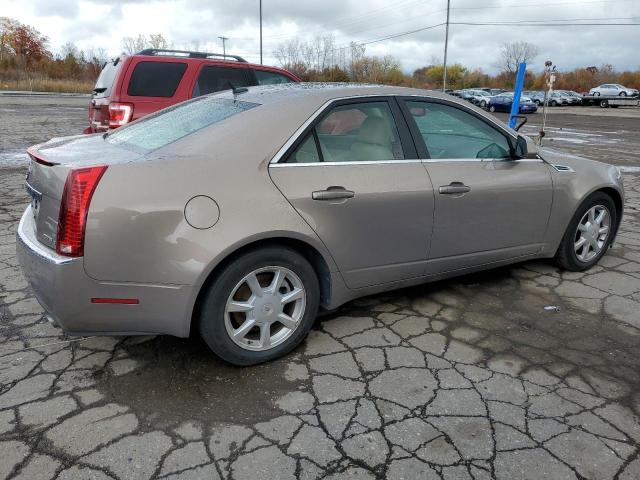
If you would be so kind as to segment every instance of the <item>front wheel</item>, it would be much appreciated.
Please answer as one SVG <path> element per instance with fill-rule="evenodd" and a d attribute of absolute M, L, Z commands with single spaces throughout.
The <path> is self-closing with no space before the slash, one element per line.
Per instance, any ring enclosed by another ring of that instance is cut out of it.
<path fill-rule="evenodd" d="M 479 105 L 481 108 L 485 108 L 486 106 L 486 102 L 483 100 L 482 100 Z"/>
<path fill-rule="evenodd" d="M 304 257 L 291 248 L 274 246 L 251 251 L 231 262 L 217 276 L 205 293 L 202 303 L 200 319 L 200 334 L 214 353 L 230 363 L 242 366 L 257 364 L 283 356 L 302 342 L 314 322 L 319 304 L 319 282 L 314 269 Z"/>
<path fill-rule="evenodd" d="M 553 108 L 554 107 L 558 106 L 558 102 L 554 100 L 552 100 L 550 104 Z"/>
<path fill-rule="evenodd" d="M 619 93 L 619 96 L 627 96 L 627 93 L 623 91 Z"/>
<path fill-rule="evenodd" d="M 617 224 L 617 213 L 611 197 L 601 192 L 596 192 L 585 200 L 576 212 L 568 226 L 556 255 L 556 260 L 561 267 L 571 271 L 582 271 L 590 268 L 597 263 L 604 254 L 611 243 L 612 235 Z"/>
<path fill-rule="evenodd" d="M 600 92 L 594 92 L 593 95 L 596 96 L 600 96 Z"/>
<path fill-rule="evenodd" d="M 493 113 L 494 112 L 496 111 L 496 107 L 494 105 L 490 105 L 492 106 L 489 106 L 489 111 Z"/>

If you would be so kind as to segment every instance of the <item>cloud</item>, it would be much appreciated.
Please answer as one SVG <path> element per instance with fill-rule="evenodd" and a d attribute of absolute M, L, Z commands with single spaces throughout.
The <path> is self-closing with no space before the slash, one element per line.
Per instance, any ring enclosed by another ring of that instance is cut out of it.
<path fill-rule="evenodd" d="M 245 56 L 251 61 L 259 59 L 258 0 L 213 1 L 209 0 L 47 0 L 8 0 L 9 15 L 33 26 L 49 37 L 54 48 L 71 40 L 81 48 L 106 48 L 112 56 L 120 53 L 122 37 L 141 34 L 161 33 L 177 47 L 197 46 L 208 50 L 221 51 L 219 36 L 229 37 L 228 51 Z M 562 69 L 612 62 L 618 69 L 636 69 L 640 67 L 636 51 L 640 33 L 639 26 L 611 27 L 538 26 L 534 27 L 456 25 L 455 22 L 474 22 L 517 21 L 620 17 L 637 20 L 640 16 L 640 3 L 636 0 L 615 0 L 616 9 L 609 8 L 614 2 L 590 0 L 488 0 L 480 4 L 475 0 L 456 0 L 451 11 L 449 61 L 492 72 L 500 44 L 508 41 L 523 40 L 536 44 L 541 52 L 531 67 L 541 71 L 544 60 L 551 59 Z M 309 39 L 316 35 L 334 34 L 337 45 L 347 45 L 352 41 L 370 41 L 442 23 L 445 18 L 446 0 L 368 0 L 329 0 L 308 2 L 296 0 L 264 0 L 263 5 L 264 51 L 266 62 L 275 63 L 272 53 L 280 43 L 296 37 Z M 444 26 L 370 44 L 366 47 L 369 54 L 392 54 L 400 60 L 403 70 L 409 72 L 443 56 Z"/>

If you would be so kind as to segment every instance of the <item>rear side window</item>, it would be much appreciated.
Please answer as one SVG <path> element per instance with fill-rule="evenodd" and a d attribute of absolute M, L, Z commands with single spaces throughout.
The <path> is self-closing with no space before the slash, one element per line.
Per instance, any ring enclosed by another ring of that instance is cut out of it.
<path fill-rule="evenodd" d="M 173 97 L 187 67 L 186 63 L 168 62 L 143 62 L 138 63 L 135 67 L 130 80 L 128 88 L 128 95 L 133 96 L 164 97 Z"/>
<path fill-rule="evenodd" d="M 105 136 L 106 141 L 112 144 L 124 146 L 143 153 L 163 147 L 190 134 L 235 115 L 256 107 L 258 104 L 214 97 L 203 97 L 173 106 L 151 115 L 145 117 L 131 124 L 120 128 Z"/>
<path fill-rule="evenodd" d="M 118 58 L 118 60 L 105 63 L 105 64 L 96 82 L 93 92 L 95 98 L 109 97 L 115 77 L 119 69 L 120 63 Z"/>
<path fill-rule="evenodd" d="M 286 83 L 292 83 L 293 81 L 289 78 L 284 75 L 272 72 L 266 71 L 256 70 L 254 72 L 259 86 L 260 85 L 270 85 Z"/>
<path fill-rule="evenodd" d="M 204 66 L 199 75 L 195 86 L 192 93 L 193 97 L 235 88 L 256 85 L 247 70 L 238 68 L 211 66 Z"/>

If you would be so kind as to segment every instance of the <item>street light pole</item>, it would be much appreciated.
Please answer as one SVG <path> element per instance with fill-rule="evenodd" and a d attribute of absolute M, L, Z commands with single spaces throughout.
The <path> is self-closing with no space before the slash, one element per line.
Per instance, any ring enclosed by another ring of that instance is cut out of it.
<path fill-rule="evenodd" d="M 447 63 L 448 41 L 449 32 L 450 14 L 450 0 L 447 0 L 447 8 L 446 25 L 445 42 L 444 53 L 443 85 L 443 89 L 442 87 L 443 93 L 446 89 L 447 73 Z"/>
<path fill-rule="evenodd" d="M 260 30 L 260 64 L 263 64 L 263 43 L 262 22 L 262 0 L 259 0 L 259 4 Z"/>
<path fill-rule="evenodd" d="M 218 38 L 222 40 L 223 50 L 223 59 L 226 59 L 226 40 L 230 39 L 227 37 L 222 36 L 218 36 Z"/>

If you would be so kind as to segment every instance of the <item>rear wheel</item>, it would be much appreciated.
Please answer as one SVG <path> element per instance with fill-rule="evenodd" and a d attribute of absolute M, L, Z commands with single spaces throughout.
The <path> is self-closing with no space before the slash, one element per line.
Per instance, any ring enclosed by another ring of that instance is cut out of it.
<path fill-rule="evenodd" d="M 486 101 L 482 100 L 479 105 L 481 108 L 485 108 L 486 106 Z"/>
<path fill-rule="evenodd" d="M 489 107 L 489 111 L 491 112 L 495 112 L 496 110 L 495 106 L 494 105 L 490 105 Z"/>
<path fill-rule="evenodd" d="M 200 320 L 200 333 L 207 344 L 217 355 L 230 363 L 243 366 L 256 364 L 271 360 L 286 354 L 294 348 L 305 338 L 315 319 L 319 303 L 319 283 L 314 269 L 302 255 L 287 247 L 269 247 L 249 252 L 235 260 L 223 269 L 206 292 L 202 305 Z"/>
<path fill-rule="evenodd" d="M 554 107 L 558 106 L 558 102 L 556 100 L 552 100 L 550 103 L 551 106 Z"/>
<path fill-rule="evenodd" d="M 627 96 L 627 93 L 623 91 L 619 93 L 619 96 Z"/>
<path fill-rule="evenodd" d="M 592 94 L 595 96 L 600 96 L 600 92 L 597 92 L 597 91 Z"/>
<path fill-rule="evenodd" d="M 586 270 L 596 264 L 605 253 L 611 242 L 612 234 L 617 224 L 617 215 L 613 201 L 608 195 L 601 192 L 596 192 L 585 200 L 576 212 L 566 231 L 555 258 L 559 265 L 567 270 L 576 271 Z"/>

